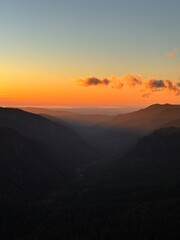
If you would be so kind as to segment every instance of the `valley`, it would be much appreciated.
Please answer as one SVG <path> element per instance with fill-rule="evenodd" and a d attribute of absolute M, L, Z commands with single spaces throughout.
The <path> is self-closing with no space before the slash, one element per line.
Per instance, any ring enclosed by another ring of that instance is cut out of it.
<path fill-rule="evenodd" d="M 179 213 L 180 201 L 180 106 L 167 104 L 163 105 L 156 104 L 134 112 L 112 116 L 98 115 L 87 115 L 60 112 L 51 110 L 33 109 L 33 113 L 18 109 L 6 108 L 0 108 L 0 199 L 1 215 L 0 219 L 1 235 L 5 239 L 21 240 L 75 239 L 163 239 L 177 239 L 179 235 L 178 227 L 180 223 Z"/>

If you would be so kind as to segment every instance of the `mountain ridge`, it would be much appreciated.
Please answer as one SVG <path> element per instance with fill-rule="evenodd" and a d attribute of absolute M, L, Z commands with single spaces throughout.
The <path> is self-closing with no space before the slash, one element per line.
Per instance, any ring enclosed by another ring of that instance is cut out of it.
<path fill-rule="evenodd" d="M 61 156 L 62 160 L 67 162 L 67 164 L 77 165 L 81 163 L 86 160 L 85 156 L 87 156 L 86 152 L 90 151 L 88 144 L 77 134 L 75 130 L 64 124 L 54 122 L 44 117 L 37 114 L 30 113 L 19 109 L 7 108 L 0 108 L 0 127 L 9 127 L 15 129 L 22 134 L 35 140 L 41 142 L 51 148 L 55 152 Z M 71 149 L 71 151 L 68 150 Z"/>

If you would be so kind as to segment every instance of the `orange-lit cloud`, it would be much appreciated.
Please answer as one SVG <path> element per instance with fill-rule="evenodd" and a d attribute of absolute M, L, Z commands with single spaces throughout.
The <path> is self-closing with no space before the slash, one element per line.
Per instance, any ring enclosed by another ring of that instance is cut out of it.
<path fill-rule="evenodd" d="M 82 80 L 79 80 L 78 83 L 82 86 L 86 87 L 93 86 L 107 86 L 112 88 L 121 89 L 126 86 L 126 90 L 131 87 L 131 89 L 136 88 L 141 92 L 141 95 L 144 99 L 145 97 L 149 97 L 154 93 L 152 92 L 168 91 L 172 93 L 176 96 L 180 96 L 180 83 L 176 83 L 170 80 L 164 80 L 152 78 L 148 80 L 142 80 L 140 76 L 134 75 L 127 75 L 125 76 L 120 78 L 116 77 L 100 79 L 101 78 L 92 77 L 86 78 Z M 139 88 L 136 87 L 140 86 L 139 87 Z"/>
<path fill-rule="evenodd" d="M 171 59 L 175 57 L 177 54 L 178 50 L 176 49 L 175 49 L 171 51 L 166 54 L 167 58 Z"/>
<path fill-rule="evenodd" d="M 130 87 L 135 87 L 139 85 L 142 85 L 142 81 L 140 77 L 139 76 L 131 75 L 126 75 L 121 78 L 113 77 L 109 78 L 105 78 L 101 79 L 96 77 L 90 77 L 78 80 L 78 84 L 84 87 L 97 86 L 108 86 L 108 85 L 112 88 L 122 89 L 125 85 L 126 85 Z"/>
<path fill-rule="evenodd" d="M 123 82 L 124 80 L 126 84 L 131 87 L 136 87 L 134 86 L 142 85 L 142 81 L 140 76 L 132 75 L 127 75 L 123 77 Z"/>

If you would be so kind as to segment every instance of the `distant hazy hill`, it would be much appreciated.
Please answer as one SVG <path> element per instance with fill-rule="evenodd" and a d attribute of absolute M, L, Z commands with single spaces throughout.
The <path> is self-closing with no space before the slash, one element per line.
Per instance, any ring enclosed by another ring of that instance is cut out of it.
<path fill-rule="evenodd" d="M 152 131 L 164 125 L 176 120 L 176 121 L 180 119 L 180 105 L 174 105 L 166 104 L 162 105 L 158 104 L 154 104 L 144 109 L 128 113 L 123 114 L 119 114 L 115 116 L 110 116 L 98 114 L 83 114 L 67 111 L 60 110 L 39 108 L 24 108 L 25 111 L 31 112 L 42 115 L 46 115 L 49 117 L 54 117 L 54 119 L 64 120 L 69 123 L 71 123 L 75 126 L 79 126 L 85 124 L 85 125 L 90 124 L 96 124 L 96 127 L 104 127 L 105 131 L 109 128 L 119 129 L 124 131 L 129 130 L 136 132 L 141 133 Z"/>
<path fill-rule="evenodd" d="M 119 128 L 124 128 L 131 129 L 143 132 L 147 132 L 152 131 L 161 127 L 166 124 L 174 123 L 171 121 L 178 121 L 180 118 L 180 105 L 174 105 L 166 104 L 162 105 L 158 104 L 155 104 L 143 109 L 131 113 L 118 115 L 112 118 L 111 119 L 107 124 L 109 124 L 114 127 Z"/>
<path fill-rule="evenodd" d="M 50 116 L 55 118 L 67 121 L 68 123 L 72 123 L 77 125 L 82 124 L 94 124 L 96 123 L 105 121 L 109 119 L 110 117 L 110 116 L 103 114 L 86 114 L 74 112 L 68 111 L 58 110 L 52 109 L 38 108 L 34 108 L 28 107 L 26 108 L 21 108 L 24 110 L 28 112 L 36 113 L 37 114 Z"/>
<path fill-rule="evenodd" d="M 48 116 L 54 117 L 53 121 L 59 121 L 61 124 L 62 119 L 67 122 L 72 124 L 83 138 L 87 140 L 92 144 L 97 146 L 108 153 L 123 153 L 135 144 L 137 140 L 146 135 L 154 131 L 159 128 L 166 127 L 180 127 L 180 105 L 162 104 L 155 104 L 143 109 L 134 112 L 123 114 L 119 114 L 115 116 L 93 115 L 86 115 L 74 113 L 63 111 L 59 111 L 43 109 L 38 109 L 28 108 L 28 111 L 32 111 L 36 112 L 40 114 L 48 114 Z M 90 123 L 92 125 L 87 125 Z"/>
<path fill-rule="evenodd" d="M 174 105 L 166 104 L 162 105 L 158 104 L 154 104 L 144 109 L 129 113 L 125 114 L 120 114 L 112 117 L 106 121 L 99 123 L 96 127 L 96 131 L 94 131 L 92 138 L 94 142 L 98 145 L 102 144 L 107 149 L 114 149 L 115 152 L 122 152 L 132 146 L 142 137 L 151 133 L 157 129 L 165 127 L 180 127 L 180 105 Z M 99 126 L 99 131 L 97 130 Z"/>

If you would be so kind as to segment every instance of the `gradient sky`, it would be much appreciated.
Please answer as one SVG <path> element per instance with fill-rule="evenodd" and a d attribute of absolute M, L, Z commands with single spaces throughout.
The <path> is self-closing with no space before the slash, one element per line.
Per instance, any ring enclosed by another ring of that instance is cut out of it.
<path fill-rule="evenodd" d="M 49 105 L 53 106 L 72 105 L 112 105 L 152 103 L 160 102 L 180 103 L 180 97 L 168 91 L 155 91 L 146 98 L 142 96 L 140 87 L 132 88 L 126 86 L 122 89 L 116 89 L 106 86 L 95 86 L 85 87 L 77 85 L 77 80 L 90 77 L 105 78 L 112 78 L 120 79 L 124 76 L 131 74 L 140 76 L 143 81 L 151 78 L 158 79 L 167 79 L 175 83 L 179 81 L 180 71 L 180 33 L 179 29 L 180 17 L 180 0 L 93 0 L 89 1 L 84 0 L 0 0 L 0 105 Z"/>

